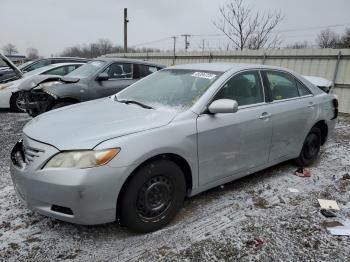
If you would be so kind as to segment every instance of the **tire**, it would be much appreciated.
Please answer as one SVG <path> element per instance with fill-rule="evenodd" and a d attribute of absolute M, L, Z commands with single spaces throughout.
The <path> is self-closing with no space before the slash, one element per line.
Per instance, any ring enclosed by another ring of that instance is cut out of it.
<path fill-rule="evenodd" d="M 321 132 L 319 128 L 314 126 L 308 134 L 304 142 L 301 152 L 299 156 L 296 160 L 296 164 L 301 167 L 303 167 L 311 165 L 317 158 L 320 150 L 321 144 Z"/>
<path fill-rule="evenodd" d="M 71 102 L 59 102 L 55 104 L 51 107 L 51 110 L 57 109 L 63 107 L 68 106 L 74 104 Z"/>
<path fill-rule="evenodd" d="M 120 221 L 122 226 L 125 226 L 134 231 L 142 233 L 152 232 L 161 228 L 172 220 L 181 208 L 185 199 L 186 185 L 184 175 L 180 167 L 170 160 L 164 159 L 156 160 L 145 165 L 138 169 L 126 186 L 120 202 Z"/>
<path fill-rule="evenodd" d="M 11 110 L 15 111 L 16 112 L 25 112 L 24 101 L 25 103 L 23 95 L 19 92 L 13 93 L 10 99 L 10 106 Z"/>

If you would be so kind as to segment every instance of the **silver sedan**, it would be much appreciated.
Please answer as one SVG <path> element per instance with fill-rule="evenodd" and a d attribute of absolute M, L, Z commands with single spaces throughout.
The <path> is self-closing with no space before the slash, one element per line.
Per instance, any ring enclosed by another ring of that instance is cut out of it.
<path fill-rule="evenodd" d="M 195 64 L 170 67 L 153 74 L 111 97 L 92 101 L 52 111 L 35 118 L 26 125 L 23 131 L 23 139 L 14 146 L 11 155 L 12 161 L 11 172 L 14 186 L 19 197 L 34 211 L 57 219 L 80 224 L 98 224 L 115 221 L 136 231 L 147 232 L 159 229 L 170 221 L 180 209 L 185 199 L 206 190 L 253 173 L 286 160 L 295 159 L 298 166 L 308 166 L 317 158 L 321 145 L 325 143 L 334 128 L 338 112 L 338 103 L 335 96 L 324 92 L 299 75 L 283 68 L 258 65 L 236 64 Z"/>

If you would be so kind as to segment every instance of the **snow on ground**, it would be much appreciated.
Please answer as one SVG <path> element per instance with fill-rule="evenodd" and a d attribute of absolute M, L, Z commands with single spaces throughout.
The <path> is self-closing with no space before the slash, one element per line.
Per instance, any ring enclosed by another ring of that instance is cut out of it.
<path fill-rule="evenodd" d="M 350 179 L 342 179 L 343 175 L 350 172 L 350 119 L 341 117 L 334 136 L 322 149 L 320 160 L 311 167 L 312 178 L 302 178 L 292 175 L 296 168 L 292 162 L 286 162 L 239 180 L 211 190 L 187 200 L 184 207 L 174 221 L 162 230 L 148 234 L 135 234 L 113 223 L 99 226 L 79 226 L 45 217 L 30 211 L 16 197 L 9 174 L 9 152 L 20 136 L 21 128 L 30 119 L 24 114 L 0 112 L 0 261 L 47 261 L 58 260 L 81 261 L 199 261 L 225 261 L 229 260 L 252 261 L 350 261 L 350 237 L 345 236 L 339 237 L 330 235 L 325 228 L 343 222 L 350 218 Z M 319 211 L 318 198 L 337 200 L 341 210 L 336 218 L 331 219 L 323 217 Z M 289 192 L 289 188 L 298 189 L 297 193 Z"/>

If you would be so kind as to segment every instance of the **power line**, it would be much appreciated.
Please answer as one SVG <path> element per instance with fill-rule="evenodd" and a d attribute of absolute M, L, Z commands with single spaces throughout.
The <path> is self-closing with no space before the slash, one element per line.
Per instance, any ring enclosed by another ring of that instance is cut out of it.
<path fill-rule="evenodd" d="M 147 42 L 136 44 L 131 46 L 133 47 L 145 45 L 147 45 L 160 42 L 164 42 L 164 41 L 172 39 L 172 37 L 165 37 L 167 38 L 163 38 Z"/>
<path fill-rule="evenodd" d="M 189 41 L 187 41 L 188 37 L 200 37 L 205 38 L 203 37 L 210 38 L 211 41 L 212 40 L 227 40 L 227 38 L 225 34 L 215 33 L 211 34 L 187 34 L 177 35 L 169 37 L 166 37 L 151 41 L 140 43 L 133 45 L 132 46 L 132 47 L 143 46 L 159 43 L 171 40 L 175 41 L 177 40 L 173 37 L 181 37 L 181 36 L 185 37 L 185 50 L 187 50 L 189 46 Z M 306 27 L 302 28 L 292 28 L 279 30 L 275 30 L 272 32 L 277 33 L 286 33 L 291 32 L 319 30 L 319 29 L 330 28 L 343 27 L 349 25 L 350 25 L 350 22 L 346 22 L 348 23 L 335 24 L 319 26 Z M 290 36 L 286 35 L 282 37 L 289 38 L 298 37 L 296 36 Z M 209 39 L 203 39 L 205 40 L 209 40 Z"/>

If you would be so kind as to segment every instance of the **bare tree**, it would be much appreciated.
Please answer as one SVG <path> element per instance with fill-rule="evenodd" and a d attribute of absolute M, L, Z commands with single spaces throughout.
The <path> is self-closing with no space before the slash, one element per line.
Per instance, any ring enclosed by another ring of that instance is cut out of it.
<path fill-rule="evenodd" d="M 309 45 L 307 41 L 303 41 L 305 42 L 296 42 L 292 44 L 287 45 L 286 48 L 289 49 L 300 49 L 307 48 Z"/>
<path fill-rule="evenodd" d="M 99 39 L 97 44 L 98 50 L 99 48 L 100 53 L 104 55 L 110 52 L 113 46 L 112 42 L 110 40 L 106 39 Z"/>
<path fill-rule="evenodd" d="M 123 47 L 119 45 L 113 46 L 112 42 L 110 40 L 106 39 L 99 39 L 98 41 L 93 43 L 82 45 L 78 45 L 70 47 L 65 48 L 63 52 L 59 55 L 63 56 L 80 57 L 90 58 L 94 58 L 110 53 L 121 53 L 125 52 Z M 138 52 L 159 52 L 160 50 L 159 49 L 151 48 L 137 48 L 129 47 L 127 51 L 131 53 Z"/>
<path fill-rule="evenodd" d="M 34 48 L 27 48 L 26 52 L 27 56 L 28 59 L 30 60 L 34 60 L 38 58 L 39 58 L 39 54 L 38 49 Z"/>
<path fill-rule="evenodd" d="M 275 47 L 281 43 L 281 41 L 278 35 L 274 35 L 273 31 L 279 23 L 284 19 L 280 12 L 273 12 L 269 11 L 268 13 L 255 12 L 252 7 L 248 7 L 243 4 L 243 0 L 230 0 L 225 5 L 219 8 L 221 17 L 212 23 L 229 38 L 235 47 L 241 50 L 245 48 L 259 49 L 265 47 L 271 48 Z"/>
<path fill-rule="evenodd" d="M 342 36 L 340 40 L 340 47 L 343 48 L 350 48 L 350 28 L 347 28 L 345 32 Z"/>
<path fill-rule="evenodd" d="M 18 53 L 18 51 L 17 47 L 13 44 L 10 43 L 4 46 L 3 47 L 2 49 L 3 51 L 6 55 L 10 55 Z"/>
<path fill-rule="evenodd" d="M 317 45 L 321 48 L 335 48 L 339 47 L 340 38 L 338 34 L 328 28 L 324 30 L 320 32 L 321 33 L 317 36 L 316 41 Z"/>

